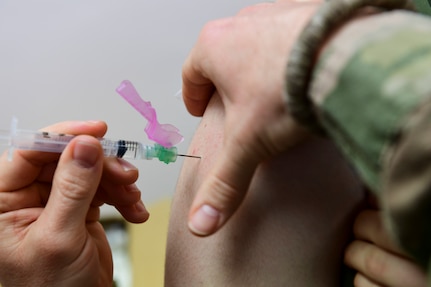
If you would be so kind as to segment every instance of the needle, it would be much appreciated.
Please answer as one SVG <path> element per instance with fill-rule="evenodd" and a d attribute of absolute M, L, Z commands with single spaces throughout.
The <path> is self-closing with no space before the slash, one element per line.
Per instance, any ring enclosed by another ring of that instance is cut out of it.
<path fill-rule="evenodd" d="M 193 158 L 197 158 L 201 159 L 201 157 L 199 156 L 188 155 L 182 154 L 177 154 L 177 156 L 188 157 Z"/>

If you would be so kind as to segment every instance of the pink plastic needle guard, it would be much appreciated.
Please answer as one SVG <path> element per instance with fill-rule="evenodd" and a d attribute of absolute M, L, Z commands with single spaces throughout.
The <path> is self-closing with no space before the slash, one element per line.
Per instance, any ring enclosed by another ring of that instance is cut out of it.
<path fill-rule="evenodd" d="M 179 132 L 179 129 L 169 124 L 160 124 L 157 120 L 156 110 L 152 107 L 150 102 L 146 102 L 141 98 L 131 82 L 125 79 L 116 90 L 122 97 L 142 115 L 149 121 L 145 129 L 145 131 L 149 139 L 167 148 L 169 148 L 182 142 L 184 138 Z"/>

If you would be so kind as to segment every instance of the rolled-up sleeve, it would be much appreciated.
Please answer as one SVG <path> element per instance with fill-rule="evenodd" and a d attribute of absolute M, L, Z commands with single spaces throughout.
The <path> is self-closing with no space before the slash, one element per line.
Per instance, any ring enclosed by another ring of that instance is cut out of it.
<path fill-rule="evenodd" d="M 351 25 L 340 31 L 334 39 L 330 41 L 321 54 L 314 70 L 310 86 L 310 94 L 317 117 L 327 133 L 332 138 L 355 168 L 363 180 L 380 198 L 387 226 L 395 239 L 427 269 L 431 254 L 431 161 L 431 18 L 416 13 L 404 11 L 393 11 L 370 16 L 364 21 Z"/>

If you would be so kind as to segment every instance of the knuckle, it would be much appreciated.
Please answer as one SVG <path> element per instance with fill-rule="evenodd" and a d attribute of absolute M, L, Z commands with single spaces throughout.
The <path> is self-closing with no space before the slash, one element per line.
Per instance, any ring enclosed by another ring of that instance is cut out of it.
<path fill-rule="evenodd" d="M 55 182 L 55 187 L 58 192 L 62 194 L 62 196 L 68 199 L 73 200 L 80 200 L 85 196 L 86 184 L 87 186 L 86 181 L 82 180 L 78 174 L 78 176 L 64 175 L 60 175 L 59 179 Z"/>
<path fill-rule="evenodd" d="M 213 20 L 208 22 L 203 26 L 203 27 L 200 33 L 200 40 L 206 42 L 211 39 L 212 39 L 213 33 L 214 31 L 219 29 L 220 23 L 221 20 Z"/>
<path fill-rule="evenodd" d="M 216 176 L 214 176 L 210 190 L 212 191 L 209 196 L 208 201 L 213 206 L 219 210 L 223 210 L 226 211 L 231 212 L 236 209 L 236 208 L 240 203 L 243 199 L 244 195 L 238 188 L 233 185 L 228 183 L 220 178 Z"/>
<path fill-rule="evenodd" d="M 344 257 L 344 261 L 347 265 L 352 266 L 353 266 L 355 256 L 354 258 L 355 251 L 354 253 L 356 242 L 357 241 L 355 241 L 350 244 L 349 244 L 345 250 Z"/>
<path fill-rule="evenodd" d="M 221 19 L 213 20 L 206 23 L 203 27 L 200 33 L 199 38 L 199 42 L 205 46 L 213 47 L 216 46 L 220 46 L 224 42 L 220 39 L 224 36 L 224 32 L 228 32 L 228 29 L 225 29 L 233 23 L 233 18 L 223 18 Z"/>
<path fill-rule="evenodd" d="M 239 16 L 248 16 L 255 13 L 255 12 L 259 12 L 266 8 L 270 7 L 274 4 L 273 3 L 265 2 L 261 3 L 259 3 L 254 5 L 248 6 L 239 10 L 240 11 L 236 14 Z"/>
<path fill-rule="evenodd" d="M 354 287 L 362 287 L 371 286 L 368 284 L 370 284 L 369 280 L 363 275 L 361 273 L 357 273 L 354 278 L 354 283 L 353 281 Z"/>
<path fill-rule="evenodd" d="M 369 250 L 366 254 L 364 260 L 364 272 L 365 274 L 369 274 L 371 278 L 375 278 L 382 277 L 386 272 L 388 268 L 388 263 L 384 255 L 380 252 Z"/>

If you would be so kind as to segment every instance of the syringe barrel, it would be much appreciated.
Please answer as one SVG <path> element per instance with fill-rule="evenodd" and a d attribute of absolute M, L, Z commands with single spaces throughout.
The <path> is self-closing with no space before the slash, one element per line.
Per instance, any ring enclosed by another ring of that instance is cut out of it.
<path fill-rule="evenodd" d="M 59 134 L 53 134 L 45 132 L 36 133 L 32 131 L 20 130 L 16 130 L 11 132 L 9 145 L 15 149 L 34 150 L 40 151 L 61 153 L 73 137 L 74 136 L 69 135 Z"/>
<path fill-rule="evenodd" d="M 105 156 L 112 156 L 120 158 L 129 159 L 152 159 L 152 157 L 148 157 L 146 150 L 146 146 L 139 142 L 134 141 L 120 140 L 114 140 L 116 141 L 105 139 L 101 139 L 101 144 L 103 148 Z"/>
<path fill-rule="evenodd" d="M 160 161 L 167 163 L 175 162 L 177 158 L 177 151 L 176 147 L 166 148 L 158 144 L 152 145 L 145 145 L 139 142 L 123 140 L 113 140 L 102 138 L 98 138 L 102 146 L 104 155 L 107 157 L 115 157 L 127 159 L 150 160 L 157 157 Z M 39 151 L 61 153 L 65 149 L 67 145 L 75 136 L 71 135 L 42 132 L 38 132 L 13 129 L 9 136 L 1 136 L 1 138 L 9 138 L 9 145 L 11 149 L 35 150 Z"/>
<path fill-rule="evenodd" d="M 31 150 L 35 150 L 39 151 L 61 153 L 65 149 L 67 145 L 75 136 L 71 135 L 54 133 L 42 132 L 38 132 L 23 130 L 16 130 L 11 132 L 9 146 L 15 149 Z M 101 138 L 100 140 L 103 150 L 105 156 L 114 156 L 118 157 L 122 151 L 120 150 L 122 145 L 117 141 L 109 140 Z M 130 149 L 129 153 L 133 151 Z M 124 152 L 122 155 L 124 156 Z"/>

